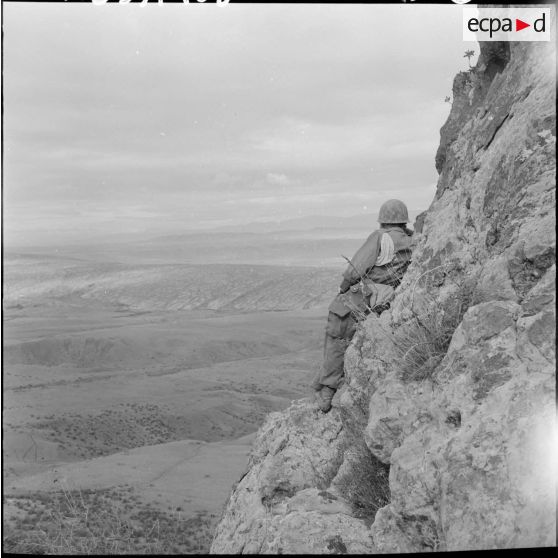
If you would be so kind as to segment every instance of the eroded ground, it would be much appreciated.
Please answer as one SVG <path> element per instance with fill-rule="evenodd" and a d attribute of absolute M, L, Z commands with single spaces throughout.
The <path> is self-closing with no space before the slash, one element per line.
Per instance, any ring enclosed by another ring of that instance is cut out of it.
<path fill-rule="evenodd" d="M 234 483 L 243 473 L 253 434 L 268 412 L 286 407 L 292 400 L 307 394 L 310 380 L 320 362 L 326 294 L 319 292 L 328 273 L 316 277 L 316 270 L 277 273 L 269 266 L 249 275 L 239 296 L 238 280 L 248 268 L 230 268 L 236 302 L 231 303 L 222 292 L 205 294 L 191 307 L 174 307 L 168 302 L 194 288 L 186 279 L 204 272 L 185 268 L 181 283 L 179 266 L 158 270 L 151 265 L 147 273 L 117 265 L 97 269 L 94 264 L 65 260 L 57 262 L 24 258 L 7 266 L 4 306 L 4 457 L 5 532 L 11 544 L 32 543 L 31 535 L 55 529 L 56 519 L 74 512 L 74 523 L 80 526 L 84 511 L 100 525 L 109 512 L 120 520 L 129 551 L 198 552 L 206 550 L 213 526 Z M 145 537 L 150 523 L 190 535 L 173 537 L 173 544 L 163 549 L 154 538 Z M 273 293 L 276 310 L 258 311 L 257 299 L 268 292 Z M 90 285 L 90 278 L 102 273 L 102 291 Z M 304 302 L 299 310 L 291 310 L 293 298 Z M 153 292 L 154 277 L 159 277 L 158 292 Z M 82 544 L 92 543 L 85 532 Z"/>

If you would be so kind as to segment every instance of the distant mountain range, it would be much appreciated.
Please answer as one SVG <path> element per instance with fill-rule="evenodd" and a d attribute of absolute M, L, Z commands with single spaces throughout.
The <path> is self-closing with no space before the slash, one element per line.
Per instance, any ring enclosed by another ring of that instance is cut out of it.
<path fill-rule="evenodd" d="M 341 255 L 351 257 L 369 234 L 378 228 L 377 214 L 361 214 L 347 217 L 321 216 L 310 216 L 272 222 L 265 222 L 203 230 L 185 230 L 171 234 L 147 237 L 113 236 L 93 242 L 68 242 L 55 247 L 49 246 L 41 247 L 37 246 L 21 247 L 5 246 L 5 257 L 17 257 L 18 251 L 28 257 L 35 253 L 38 257 L 65 258 L 101 262 L 115 262 L 135 264 L 241 264 L 329 267 L 345 268 L 346 263 Z M 419 211 L 410 211 L 410 217 L 413 221 Z"/>
<path fill-rule="evenodd" d="M 161 240 L 178 240 L 184 237 L 204 237 L 226 233 L 254 235 L 266 234 L 287 233 L 294 237 L 296 233 L 314 231 L 314 237 L 325 238 L 334 238 L 361 237 L 368 234 L 377 228 L 377 213 L 349 215 L 348 216 L 314 215 L 274 221 L 254 222 L 201 229 L 184 228 L 166 229 L 162 228 L 160 232 L 146 230 L 134 232 L 103 232 L 102 228 L 90 231 L 87 235 L 75 234 L 71 235 L 55 230 L 35 241 L 31 237 L 7 231 L 11 233 L 4 237 L 4 247 L 11 251 L 16 251 L 20 248 L 28 249 L 38 247 L 60 248 L 64 249 L 70 246 L 91 246 L 105 244 L 128 244 L 157 242 Z M 412 223 L 421 211 L 411 210 L 409 214 Z"/>
<path fill-rule="evenodd" d="M 361 214 L 345 217 L 326 215 L 307 216 L 277 221 L 253 222 L 242 225 L 218 227 L 212 230 L 222 232 L 241 232 L 268 233 L 290 231 L 297 231 L 319 229 L 353 229 L 374 228 L 377 223 L 377 214 Z"/>
<path fill-rule="evenodd" d="M 367 230 L 373 231 L 377 226 L 378 213 L 371 213 L 369 214 L 360 214 L 348 216 L 339 216 L 323 215 L 307 216 L 277 221 L 255 222 L 244 224 L 246 225 L 225 226 L 212 229 L 212 231 L 219 232 L 240 232 L 267 233 L 293 231 L 304 231 L 318 229 Z M 423 210 L 417 211 L 409 211 L 409 216 L 412 222 Z"/>

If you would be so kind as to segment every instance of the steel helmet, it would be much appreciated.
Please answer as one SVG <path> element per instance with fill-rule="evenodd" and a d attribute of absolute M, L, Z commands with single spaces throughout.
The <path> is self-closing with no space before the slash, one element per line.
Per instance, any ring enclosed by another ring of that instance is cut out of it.
<path fill-rule="evenodd" d="M 407 207 L 402 201 L 395 199 L 390 199 L 382 204 L 379 213 L 378 222 L 381 224 L 407 223 L 409 220 Z"/>

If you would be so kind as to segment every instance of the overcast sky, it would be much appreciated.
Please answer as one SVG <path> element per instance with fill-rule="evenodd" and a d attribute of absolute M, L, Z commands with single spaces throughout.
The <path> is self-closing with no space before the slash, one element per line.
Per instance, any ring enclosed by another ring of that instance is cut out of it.
<path fill-rule="evenodd" d="M 398 196 L 412 209 L 426 209 L 433 197 L 437 175 L 433 164 L 441 127 L 451 107 L 443 99 L 450 94 L 454 74 L 468 67 L 461 35 L 461 7 L 456 5 L 237 5 L 121 5 L 4 3 L 4 230 L 6 243 L 60 242 L 116 233 L 157 234 L 255 221 L 287 219 L 307 215 L 375 213 L 384 199 Z"/>

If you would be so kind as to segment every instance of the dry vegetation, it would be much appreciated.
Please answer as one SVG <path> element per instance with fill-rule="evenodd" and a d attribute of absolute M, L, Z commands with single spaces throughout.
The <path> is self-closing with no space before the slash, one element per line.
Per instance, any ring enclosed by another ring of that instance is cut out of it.
<path fill-rule="evenodd" d="M 51 415 L 32 426 L 43 430 L 46 437 L 59 444 L 61 448 L 69 454 L 85 459 L 113 454 L 124 449 L 128 449 L 188 438 L 189 427 L 187 417 L 178 416 L 157 405 L 141 403 L 123 403 L 120 409 L 106 409 L 96 415 L 84 415 L 69 412 L 58 416 Z"/>
<path fill-rule="evenodd" d="M 165 512 L 141 503 L 130 487 L 121 487 L 112 489 L 68 491 L 63 489 L 59 492 L 29 494 L 23 497 L 4 498 L 5 514 L 3 540 L 4 552 L 31 554 L 190 554 L 207 553 L 211 539 L 212 524 L 215 516 L 202 513 L 194 517 L 184 517 L 179 507 Z"/>
<path fill-rule="evenodd" d="M 351 505 L 354 516 L 366 520 L 371 524 L 374 520 L 377 511 L 388 504 L 390 500 L 388 477 L 389 477 L 389 467 L 381 463 L 368 451 L 361 449 L 355 451 L 352 466 L 352 472 L 341 479 L 337 485 L 344 497 Z"/>
<path fill-rule="evenodd" d="M 347 413 L 343 413 L 344 431 L 347 437 L 344 453 L 345 460 L 348 465 L 343 475 L 336 479 L 335 483 L 336 487 L 345 499 L 351 505 L 354 516 L 363 519 L 369 524 L 373 523 L 377 510 L 389 503 L 390 499 L 389 480 L 389 466 L 382 463 L 372 455 L 361 437 L 353 434 L 360 431 L 359 427 L 354 423 L 354 419 Z"/>
<path fill-rule="evenodd" d="M 80 459 L 87 459 L 110 455 L 123 450 L 187 439 L 197 439 L 209 442 L 242 436 L 255 430 L 266 412 L 275 410 L 274 404 L 262 398 L 253 401 L 258 405 L 235 413 L 234 408 L 218 409 L 204 417 L 193 417 L 185 413 L 181 414 L 178 409 L 172 410 L 169 406 L 144 403 L 123 403 L 118 408 L 106 409 L 95 415 L 70 412 L 48 415 L 35 422 L 14 428 L 18 431 L 25 431 L 29 428 L 40 430 L 42 437 L 56 443 L 64 454 Z"/>
<path fill-rule="evenodd" d="M 469 307 L 473 302 L 475 277 L 456 279 L 463 270 L 461 264 L 456 260 L 451 260 L 446 253 L 448 261 L 430 269 L 418 277 L 409 289 L 401 292 L 399 296 L 404 297 L 406 307 L 410 316 L 397 329 L 394 335 L 386 334 L 392 341 L 399 359 L 400 377 L 405 381 L 423 380 L 431 376 L 434 370 L 444 357 L 454 332 Z M 372 312 L 380 313 L 391 305 L 389 300 L 387 303 L 372 307 L 368 305 L 353 308 L 352 314 L 357 324 L 362 324 Z M 436 296 L 440 288 L 446 281 L 453 285 L 452 294 L 442 301 Z"/>
<path fill-rule="evenodd" d="M 393 340 L 399 363 L 400 376 L 405 381 L 419 381 L 431 377 L 433 372 L 445 355 L 454 333 L 472 302 L 475 279 L 471 278 L 457 281 L 453 278 L 460 264 L 455 262 L 449 262 L 429 270 L 417 278 L 411 289 L 402 294 L 408 299 L 407 307 L 411 316 L 396 330 Z M 453 284 L 452 294 L 443 300 L 437 298 L 438 289 L 445 280 Z"/>

